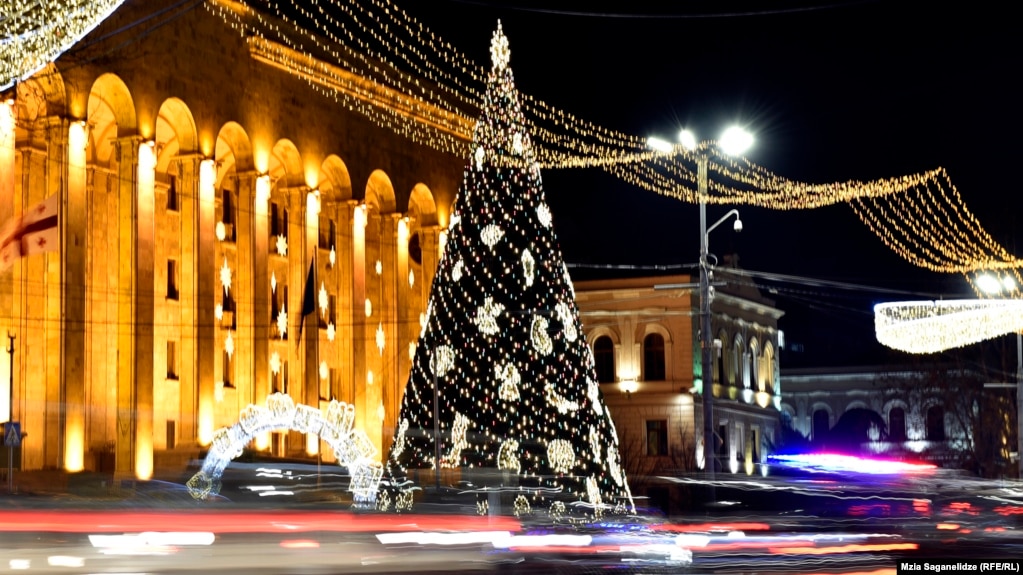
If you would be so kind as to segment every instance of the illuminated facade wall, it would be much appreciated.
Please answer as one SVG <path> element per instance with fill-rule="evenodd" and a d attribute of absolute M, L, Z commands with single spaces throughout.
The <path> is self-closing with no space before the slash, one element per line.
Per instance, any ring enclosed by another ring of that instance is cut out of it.
<path fill-rule="evenodd" d="M 700 371 L 698 278 L 689 275 L 575 282 L 575 292 L 587 339 L 592 347 L 603 337 L 613 355 L 602 365 L 614 367 L 601 383 L 602 392 L 613 415 L 626 460 L 632 455 L 633 473 L 678 468 L 699 469 L 703 463 L 697 459 L 703 426 Z M 776 436 L 781 398 L 776 352 L 778 341 L 777 319 L 783 314 L 753 289 L 721 286 L 712 304 L 712 324 L 716 336 L 726 342 L 743 342 L 738 360 L 738 378 L 720 382 L 715 372 L 714 398 L 715 426 L 727 434 L 721 462 L 725 471 L 752 472 L 754 460 L 765 458 L 764 448 Z M 719 364 L 734 356 L 734 348 L 720 355 Z M 595 349 L 595 361 L 601 365 L 603 354 Z M 717 280 L 727 276 L 726 270 L 715 271 Z M 661 289 L 653 286 L 681 286 Z"/>
<path fill-rule="evenodd" d="M 0 215 L 5 220 L 54 193 L 62 197 L 62 250 L 21 260 L 0 278 L 0 332 L 17 335 L 12 414 L 25 430 L 23 469 L 105 470 L 143 479 L 188 459 L 220 428 L 236 423 L 241 408 L 284 390 L 299 403 L 315 405 L 334 399 L 358 405 L 357 423 L 382 450 L 393 434 L 391 430 L 440 251 L 440 233 L 461 179 L 463 160 L 415 144 L 349 112 L 284 71 L 251 59 L 247 43 L 201 6 L 151 30 L 103 39 L 89 49 L 111 50 L 103 60 L 83 59 L 79 48 L 0 96 L 6 114 L 0 117 L 0 162 L 14 169 L 0 169 Z M 91 35 L 101 39 L 175 3 L 129 1 Z M 313 455 L 319 446 L 292 432 L 257 439 L 252 447 L 282 455 Z M 315 260 L 314 312 L 302 318 L 303 294 L 309 266 Z"/>

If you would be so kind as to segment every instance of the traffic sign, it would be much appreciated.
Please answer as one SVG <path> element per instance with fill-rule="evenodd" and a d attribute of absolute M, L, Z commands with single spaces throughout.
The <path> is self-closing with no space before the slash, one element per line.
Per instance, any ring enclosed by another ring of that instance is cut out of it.
<path fill-rule="evenodd" d="M 8 447 L 15 447 L 20 446 L 21 439 L 20 422 L 9 422 L 5 424 L 4 437 L 4 445 Z"/>

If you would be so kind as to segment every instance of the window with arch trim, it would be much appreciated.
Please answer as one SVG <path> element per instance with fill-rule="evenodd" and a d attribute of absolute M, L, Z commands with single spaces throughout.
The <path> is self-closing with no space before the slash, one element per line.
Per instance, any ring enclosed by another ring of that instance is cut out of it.
<path fill-rule="evenodd" d="M 749 371 L 751 377 L 744 382 L 746 388 L 752 388 L 756 391 L 763 391 L 763 375 L 761 372 L 761 360 L 758 340 L 754 338 L 750 340 L 749 351 L 750 362 Z"/>
<path fill-rule="evenodd" d="M 813 412 L 812 421 L 812 434 L 811 439 L 817 441 L 825 437 L 830 429 L 830 420 L 828 411 L 825 409 L 818 409 Z"/>
<path fill-rule="evenodd" d="M 929 441 L 944 441 L 946 438 L 945 434 L 944 411 L 943 407 L 939 405 L 932 405 L 927 409 L 926 416 L 926 439 Z"/>
<path fill-rule="evenodd" d="M 605 335 L 597 338 L 593 344 L 593 350 L 596 375 L 598 383 L 613 383 L 615 380 L 615 369 L 614 346 L 612 339 Z"/>
<path fill-rule="evenodd" d="M 761 378 L 761 391 L 775 393 L 774 368 L 774 349 L 771 342 L 766 342 L 764 347 L 763 356 L 760 364 L 763 374 Z"/>
<path fill-rule="evenodd" d="M 665 380 L 665 349 L 663 336 L 657 333 L 651 333 L 646 335 L 643 341 L 643 354 L 644 359 L 643 368 L 643 378 L 647 381 L 661 381 Z"/>
<path fill-rule="evenodd" d="M 743 386 L 746 382 L 743 381 L 743 371 L 745 355 L 743 341 L 741 335 L 736 335 L 733 341 L 732 352 L 730 357 L 729 384 L 736 386 Z"/>
<path fill-rule="evenodd" d="M 712 352 L 714 356 L 715 366 L 714 377 L 714 381 L 720 385 L 727 383 L 727 359 L 730 354 L 727 346 L 722 345 L 722 349 L 718 349 L 716 345 Z M 723 330 L 718 333 L 717 340 L 722 343 L 729 341 L 727 333 Z"/>
<path fill-rule="evenodd" d="M 901 407 L 893 407 L 889 410 L 888 417 L 888 430 L 889 440 L 895 442 L 901 442 L 906 440 L 906 433 L 905 410 Z"/>

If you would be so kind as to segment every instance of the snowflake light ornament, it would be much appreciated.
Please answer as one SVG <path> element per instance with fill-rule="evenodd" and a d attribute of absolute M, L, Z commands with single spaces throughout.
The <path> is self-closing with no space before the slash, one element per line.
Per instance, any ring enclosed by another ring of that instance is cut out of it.
<path fill-rule="evenodd" d="M 566 511 L 566 505 L 561 501 L 555 501 L 551 506 L 549 510 L 549 514 L 551 518 L 555 520 L 559 520 L 565 515 Z"/>
<path fill-rule="evenodd" d="M 475 165 L 477 171 L 482 171 L 486 153 L 483 146 L 477 147 L 474 155 Z"/>
<path fill-rule="evenodd" d="M 519 389 L 519 384 L 521 380 L 520 373 L 513 363 L 509 363 L 502 366 L 495 366 L 495 378 L 502 383 L 499 388 L 499 397 L 505 401 L 515 401 L 520 398 Z"/>
<path fill-rule="evenodd" d="M 223 265 L 220 271 L 220 279 L 225 292 L 229 292 L 232 285 L 232 271 L 228 265 L 226 256 L 223 261 Z"/>
<path fill-rule="evenodd" d="M 609 446 L 607 449 L 607 461 L 610 475 L 617 485 L 623 485 L 623 476 L 619 461 L 619 455 L 617 449 L 613 446 Z"/>
<path fill-rule="evenodd" d="M 555 439 L 547 445 L 548 462 L 553 471 L 557 473 L 566 473 L 570 471 L 575 463 L 575 456 L 570 441 L 563 439 Z"/>
<path fill-rule="evenodd" d="M 541 204 L 536 208 L 537 217 L 540 223 L 545 227 L 549 228 L 552 224 L 552 216 L 550 210 L 546 204 Z"/>
<path fill-rule="evenodd" d="M 504 233 L 502 229 L 495 224 L 490 224 L 485 226 L 481 233 L 481 240 L 491 249 L 493 249 L 494 245 L 503 237 Z"/>
<path fill-rule="evenodd" d="M 518 517 L 530 514 L 532 510 L 527 498 L 523 495 L 519 495 L 515 500 L 513 505 L 514 515 Z"/>
<path fill-rule="evenodd" d="M 562 324 L 566 339 L 570 342 L 574 342 L 577 338 L 578 334 L 570 306 L 564 302 L 559 302 L 556 306 L 556 312 Z"/>
<path fill-rule="evenodd" d="M 599 384 L 595 381 L 587 377 L 587 397 L 592 408 L 598 417 L 603 415 L 603 410 L 601 406 L 599 391 Z"/>
<path fill-rule="evenodd" d="M 586 482 L 587 488 L 587 495 L 590 503 L 599 508 L 603 503 L 599 487 L 596 480 L 593 476 L 588 477 Z"/>
<path fill-rule="evenodd" d="M 527 249 L 523 251 L 521 258 L 526 286 L 530 287 L 533 285 L 535 273 L 535 261 L 529 250 Z"/>
<path fill-rule="evenodd" d="M 287 332 L 288 316 L 286 310 L 282 308 L 279 312 L 276 321 L 277 326 L 279 334 L 282 339 L 286 336 Z"/>
<path fill-rule="evenodd" d="M 569 400 L 556 392 L 553 385 L 549 383 L 545 387 L 545 395 L 547 403 L 553 406 L 562 414 L 577 411 L 579 408 L 578 402 Z"/>
<path fill-rule="evenodd" d="M 283 256 L 287 256 L 288 246 L 287 237 L 282 234 L 277 236 L 276 247 L 278 255 Z"/>
<path fill-rule="evenodd" d="M 519 442 L 513 439 L 509 439 L 500 445 L 498 456 L 498 468 L 513 471 L 518 473 L 521 467 L 518 454 L 519 448 Z"/>
<path fill-rule="evenodd" d="M 219 321 L 223 319 L 223 306 L 220 302 L 215 305 L 215 318 Z"/>
<path fill-rule="evenodd" d="M 321 316 L 325 317 L 329 309 L 329 295 L 325 287 L 325 283 L 321 281 L 321 287 L 318 294 L 318 302 L 321 313 Z"/>
<path fill-rule="evenodd" d="M 471 422 L 468 417 L 460 413 L 456 413 L 451 432 L 451 439 L 453 444 L 447 456 L 443 458 L 442 466 L 447 467 L 458 467 L 460 464 L 460 459 L 461 451 L 469 447 L 467 437 L 467 433 Z"/>
<path fill-rule="evenodd" d="M 437 376 L 441 377 L 445 376 L 447 372 L 453 368 L 455 363 L 455 356 L 454 352 L 450 346 L 443 345 L 436 348 L 431 359 L 431 369 Z"/>
<path fill-rule="evenodd" d="M 233 355 L 235 349 L 234 342 L 232 335 L 230 331 L 228 331 L 224 344 L 224 350 L 227 354 L 229 358 Z"/>
<path fill-rule="evenodd" d="M 380 322 L 377 329 L 375 333 L 375 341 L 381 355 L 382 357 L 385 346 L 386 340 L 386 335 L 382 326 L 382 322 Z"/>
<path fill-rule="evenodd" d="M 329 341 L 334 341 L 336 334 L 336 329 L 333 322 L 329 322 L 327 327 L 326 334 Z"/>
<path fill-rule="evenodd" d="M 553 350 L 553 343 L 548 332 L 548 323 L 545 317 L 535 317 L 533 320 L 530 333 L 533 346 L 541 355 L 549 355 Z"/>
<path fill-rule="evenodd" d="M 497 322 L 497 316 L 503 312 L 504 308 L 502 304 L 495 304 L 492 298 L 489 297 L 484 300 L 484 304 L 477 309 L 477 313 L 474 322 L 478 327 L 481 332 L 487 335 L 493 335 L 499 332 L 499 328 Z"/>

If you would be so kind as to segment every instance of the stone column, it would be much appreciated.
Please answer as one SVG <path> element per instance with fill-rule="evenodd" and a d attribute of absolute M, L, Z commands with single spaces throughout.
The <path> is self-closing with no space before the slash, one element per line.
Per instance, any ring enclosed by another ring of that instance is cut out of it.
<path fill-rule="evenodd" d="M 89 234 L 87 215 L 88 178 L 86 152 L 88 141 L 88 132 L 84 122 L 72 122 L 62 121 L 54 131 L 68 136 L 50 144 L 67 145 L 64 155 L 67 187 L 60 201 L 61 247 L 59 254 L 61 265 L 60 281 L 53 288 L 53 298 L 61 302 L 59 313 L 61 345 L 61 403 L 64 407 L 64 468 L 70 471 L 82 470 L 84 466 L 86 403 L 85 383 L 86 379 L 86 280 Z M 62 285 L 63 297 L 59 296 Z"/>
<path fill-rule="evenodd" d="M 154 261 L 154 215 L 153 178 L 155 162 L 149 163 L 142 161 L 148 155 L 155 160 L 155 151 L 139 149 L 148 145 L 135 136 L 114 140 L 117 162 L 119 258 L 118 267 L 118 315 L 117 437 L 115 449 L 115 474 L 121 476 L 135 475 L 151 464 L 152 453 L 153 381 Z"/>
<path fill-rule="evenodd" d="M 262 262 L 264 276 L 267 257 L 265 248 L 261 253 L 254 250 L 258 239 L 254 229 L 255 219 L 249 206 L 255 206 L 256 189 L 259 173 L 250 171 L 237 174 L 237 204 L 240 213 L 235 214 L 236 240 L 235 244 L 236 262 L 236 276 L 232 283 L 237 307 L 236 316 L 237 330 L 233 360 L 235 366 L 236 384 L 239 399 L 238 410 L 255 399 L 255 377 L 257 366 L 253 359 L 253 347 L 256 340 L 256 324 L 266 324 L 265 317 L 256 314 L 256 302 L 261 301 L 255 290 L 263 287 L 262 300 L 266 300 L 266 281 L 260 281 L 256 276 L 257 261 Z M 265 346 L 267 338 L 262 338 Z"/>
<path fill-rule="evenodd" d="M 253 391 L 251 403 L 263 406 L 269 393 L 269 342 L 271 330 L 270 306 L 269 241 L 269 224 L 268 217 L 270 189 L 270 179 L 268 175 L 261 175 L 256 178 L 255 188 L 251 204 L 238 203 L 242 206 L 252 205 L 251 216 L 251 275 L 252 279 L 251 352 Z"/>

